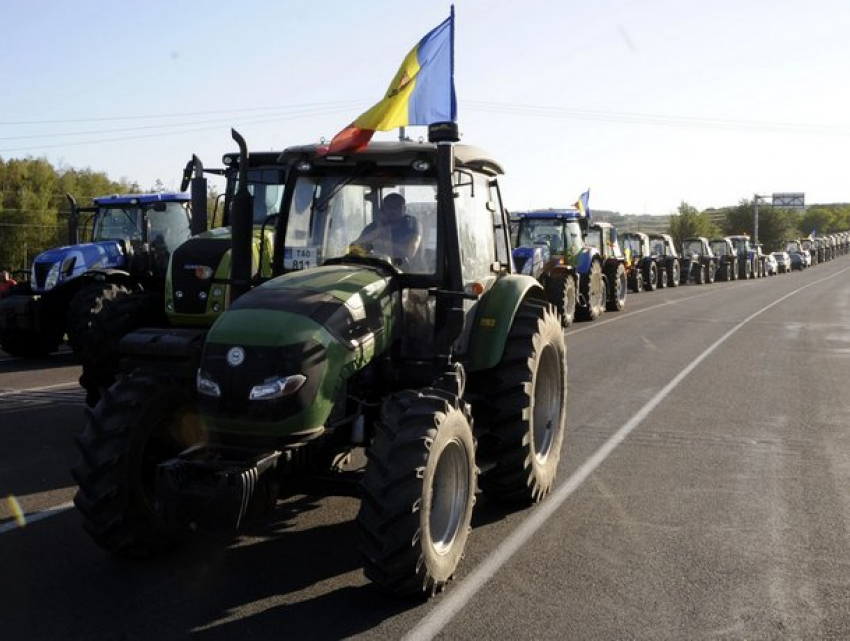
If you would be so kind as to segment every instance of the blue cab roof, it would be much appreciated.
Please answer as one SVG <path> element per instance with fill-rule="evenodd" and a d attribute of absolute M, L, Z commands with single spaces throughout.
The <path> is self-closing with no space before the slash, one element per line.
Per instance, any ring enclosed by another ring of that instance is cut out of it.
<path fill-rule="evenodd" d="M 179 192 L 166 192 L 160 193 L 114 195 L 97 197 L 92 199 L 95 204 L 99 206 L 120 205 L 129 205 L 144 204 L 156 202 L 189 202 L 191 198 L 190 194 Z"/>

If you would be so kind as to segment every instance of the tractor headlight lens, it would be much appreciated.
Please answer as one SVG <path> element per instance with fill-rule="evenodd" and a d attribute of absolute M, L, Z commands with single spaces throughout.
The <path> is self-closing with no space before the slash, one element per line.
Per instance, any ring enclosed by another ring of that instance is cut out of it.
<path fill-rule="evenodd" d="M 57 262 L 52 265 L 48 273 L 44 284 L 44 288 L 48 290 L 53 288 L 57 285 L 59 278 L 61 267 L 60 263 Z"/>
<path fill-rule="evenodd" d="M 260 385 L 254 386 L 251 390 L 249 396 L 249 400 L 271 400 L 284 397 L 293 394 L 303 387 L 307 379 L 305 375 L 298 374 L 269 380 Z"/>
<path fill-rule="evenodd" d="M 219 385 L 213 380 L 202 370 L 198 370 L 196 378 L 196 388 L 198 393 L 207 396 L 215 398 L 221 398 L 221 390 Z"/>

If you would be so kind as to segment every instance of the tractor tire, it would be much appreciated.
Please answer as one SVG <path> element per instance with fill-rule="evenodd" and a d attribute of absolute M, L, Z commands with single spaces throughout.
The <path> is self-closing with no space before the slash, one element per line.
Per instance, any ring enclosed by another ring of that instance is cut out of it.
<path fill-rule="evenodd" d="M 657 289 L 665 289 L 668 285 L 668 274 L 666 269 L 660 269 L 658 276 L 658 282 Z"/>
<path fill-rule="evenodd" d="M 62 341 L 61 328 L 55 328 L 46 332 L 13 329 L 0 331 L 0 348 L 10 356 L 25 358 L 37 358 L 44 357 L 57 350 Z"/>
<path fill-rule="evenodd" d="M 647 291 L 654 291 L 658 286 L 658 268 L 656 263 L 652 262 L 649 267 L 646 279 L 645 287 Z"/>
<path fill-rule="evenodd" d="M 610 274 L 609 283 L 609 288 L 606 305 L 606 311 L 620 311 L 624 308 L 627 295 L 627 277 L 624 265 L 620 264 L 614 273 Z"/>
<path fill-rule="evenodd" d="M 590 272 L 581 284 L 581 297 L 584 304 L 577 307 L 577 316 L 584 320 L 594 321 L 603 313 L 606 293 L 605 281 L 601 265 L 599 261 L 593 260 Z"/>
<path fill-rule="evenodd" d="M 93 282 L 83 286 L 71 299 L 67 311 L 65 320 L 68 343 L 73 352 L 79 355 L 87 342 L 87 337 L 92 325 L 93 319 L 114 301 L 118 297 L 127 295 L 129 291 L 126 287 L 108 282 Z"/>
<path fill-rule="evenodd" d="M 481 476 L 479 484 L 485 496 L 496 501 L 512 503 L 529 503 L 542 500 L 552 489 L 557 471 L 566 424 L 567 386 L 566 342 L 554 309 L 534 301 L 525 301 L 515 316 L 500 363 L 493 369 L 471 375 L 469 385 L 473 400 L 473 415 L 477 424 L 486 428 L 479 438 L 479 461 L 489 464 Z"/>
<path fill-rule="evenodd" d="M 715 263 L 710 260 L 706 267 L 706 281 L 708 284 L 712 284 L 715 282 L 716 274 L 716 270 Z"/>
<path fill-rule="evenodd" d="M 705 283 L 706 270 L 705 266 L 698 262 L 691 264 L 691 270 L 695 270 L 695 284 L 699 285 Z"/>
<path fill-rule="evenodd" d="M 376 434 L 367 452 L 368 460 L 361 484 L 361 503 L 356 522 L 360 533 L 359 546 L 366 576 L 381 587 L 397 595 L 429 597 L 440 591 L 453 576 L 462 557 L 469 532 L 476 488 L 475 447 L 468 404 L 449 393 L 431 387 L 420 391 L 406 390 L 388 397 L 384 402 Z"/>
<path fill-rule="evenodd" d="M 149 291 L 135 291 L 116 298 L 103 308 L 92 320 L 90 330 L 86 335 L 80 355 L 82 367 L 79 383 L 87 391 L 86 402 L 91 408 L 96 405 L 105 389 L 109 388 L 115 381 L 119 368 L 119 347 L 120 339 L 127 334 L 141 327 L 164 327 L 167 322 L 163 305 L 163 297 L 161 293 Z"/>
<path fill-rule="evenodd" d="M 671 264 L 667 269 L 668 273 L 668 280 L 667 282 L 669 287 L 678 287 L 680 283 L 681 275 L 681 271 L 680 264 L 678 260 L 674 260 Z"/>
<path fill-rule="evenodd" d="M 633 293 L 643 293 L 645 290 L 644 278 L 642 270 L 636 269 L 634 280 L 634 285 L 632 289 Z"/>
<path fill-rule="evenodd" d="M 576 311 L 577 297 L 575 279 L 570 275 L 552 277 L 547 281 L 546 288 L 547 299 L 551 301 L 556 307 L 561 315 L 562 323 L 563 327 L 569 327 L 574 322 Z"/>
<path fill-rule="evenodd" d="M 79 487 L 73 501 L 83 518 L 84 528 L 100 547 L 118 556 L 147 557 L 163 552 L 179 542 L 181 533 L 164 522 L 155 512 L 154 503 L 156 466 L 203 440 L 201 428 L 194 410 L 193 398 L 189 381 L 137 370 L 122 379 L 107 392 L 94 410 L 86 409 L 88 422 L 83 434 L 76 440 L 81 457 L 71 471 Z"/>

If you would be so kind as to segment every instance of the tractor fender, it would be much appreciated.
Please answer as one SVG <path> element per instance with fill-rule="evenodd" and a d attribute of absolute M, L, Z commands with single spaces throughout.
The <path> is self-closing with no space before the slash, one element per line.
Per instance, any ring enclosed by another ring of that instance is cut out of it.
<path fill-rule="evenodd" d="M 594 260 L 602 261 L 598 249 L 587 247 L 580 251 L 576 258 L 575 264 L 576 270 L 579 274 L 589 274 Z"/>
<path fill-rule="evenodd" d="M 546 302 L 545 293 L 542 286 L 530 276 L 514 274 L 499 278 L 490 289 L 481 297 L 476 306 L 467 357 L 467 368 L 470 372 L 493 368 L 501 359 L 509 332 L 518 309 L 522 301 L 527 298 L 533 298 Z"/>
<path fill-rule="evenodd" d="M 569 264 L 556 264 L 544 275 L 539 279 L 545 290 L 549 281 L 555 278 L 562 278 L 571 277 L 574 281 L 577 292 L 580 282 L 580 275 L 577 273 L 576 268 Z"/>

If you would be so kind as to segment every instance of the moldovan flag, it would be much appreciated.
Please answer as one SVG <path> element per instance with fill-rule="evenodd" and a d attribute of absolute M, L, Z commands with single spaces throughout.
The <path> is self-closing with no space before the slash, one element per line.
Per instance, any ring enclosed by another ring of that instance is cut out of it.
<path fill-rule="evenodd" d="M 574 204 L 574 208 L 576 209 L 583 215 L 590 217 L 590 213 L 588 205 L 590 189 L 581 194 L 580 198 Z"/>
<path fill-rule="evenodd" d="M 409 125 L 427 125 L 437 122 L 456 121 L 457 109 L 453 75 L 454 69 L 454 10 L 453 5 L 450 17 L 428 33 L 407 55 L 391 83 L 384 98 L 334 137 L 326 153 L 343 153 L 359 151 L 367 146 L 375 130 L 386 131 Z"/>

